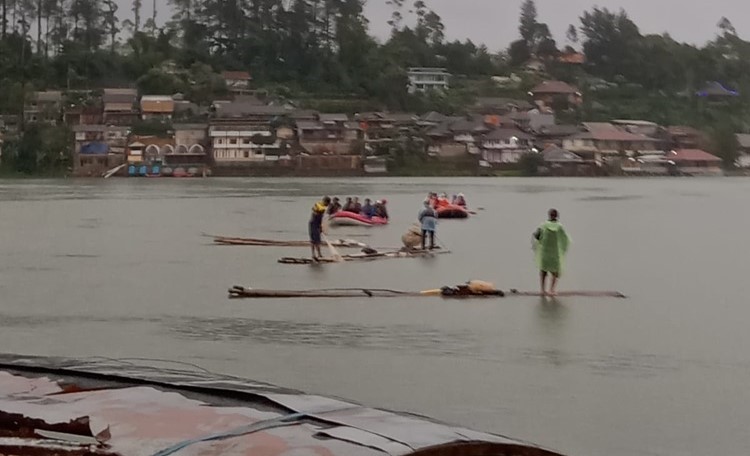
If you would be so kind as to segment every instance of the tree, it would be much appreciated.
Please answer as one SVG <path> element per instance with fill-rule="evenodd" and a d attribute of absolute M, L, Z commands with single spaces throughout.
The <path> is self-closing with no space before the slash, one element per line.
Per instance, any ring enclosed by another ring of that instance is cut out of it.
<path fill-rule="evenodd" d="M 608 78 L 613 78 L 618 75 L 622 75 L 628 78 L 633 76 L 639 71 L 640 59 L 637 53 L 639 49 L 641 36 L 637 26 L 632 22 L 623 10 L 616 14 L 607 9 L 594 8 L 591 12 L 586 11 L 580 19 L 582 25 L 581 30 L 585 38 L 583 48 L 587 59 L 592 65 L 596 75 Z"/>
<path fill-rule="evenodd" d="M 577 28 L 572 24 L 570 24 L 568 28 L 566 33 L 566 37 L 569 42 L 573 46 L 577 44 L 579 40 Z"/>
<path fill-rule="evenodd" d="M 723 118 L 713 130 L 711 137 L 715 153 L 721 158 L 725 169 L 734 169 L 737 165 L 737 160 L 739 156 L 738 151 L 738 145 L 734 129 L 732 123 L 732 119 Z"/>
<path fill-rule="evenodd" d="M 516 66 L 520 65 L 528 61 L 532 56 L 530 48 L 525 40 L 518 40 L 511 43 L 508 52 L 509 58 L 510 56 L 511 65 Z"/>
<path fill-rule="evenodd" d="M 128 21 L 128 23 L 132 29 L 133 34 L 140 32 L 141 22 L 142 0 L 133 0 L 131 11 L 133 12 L 133 21 Z"/>
<path fill-rule="evenodd" d="M 103 3 L 106 8 L 103 13 L 103 21 L 106 31 L 110 38 L 110 52 L 114 54 L 116 49 L 117 37 L 120 31 L 119 24 L 119 19 L 117 15 L 118 6 L 115 0 L 103 0 Z"/>
<path fill-rule="evenodd" d="M 722 17 L 717 25 L 722 32 L 723 36 L 731 35 L 736 36 L 737 34 L 736 30 L 730 20 L 725 17 Z"/>
<path fill-rule="evenodd" d="M 401 12 L 405 0 L 386 0 L 386 4 L 390 6 L 393 10 L 390 18 L 387 23 L 391 28 L 392 32 L 400 30 L 401 24 L 403 20 L 403 16 Z"/>
<path fill-rule="evenodd" d="M 524 0 L 521 7 L 521 12 L 519 30 L 520 35 L 522 40 L 530 47 L 535 40 L 536 35 L 538 31 L 537 12 L 536 5 L 534 0 Z"/>

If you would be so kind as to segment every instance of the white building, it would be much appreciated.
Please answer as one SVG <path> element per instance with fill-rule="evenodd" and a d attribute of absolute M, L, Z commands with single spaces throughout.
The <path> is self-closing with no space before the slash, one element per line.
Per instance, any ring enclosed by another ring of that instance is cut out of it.
<path fill-rule="evenodd" d="M 522 156 L 532 150 L 532 145 L 533 137 L 519 130 L 505 129 L 500 128 L 492 131 L 482 138 L 481 145 L 482 159 L 491 164 L 514 163 L 519 162 Z"/>
<path fill-rule="evenodd" d="M 449 89 L 449 80 L 451 75 L 443 68 L 409 68 L 407 75 L 409 80 L 408 93 L 424 92 L 430 90 L 445 90 Z"/>
<path fill-rule="evenodd" d="M 216 163 L 227 162 L 250 162 L 275 161 L 279 159 L 280 143 L 270 130 L 261 126 L 253 127 L 227 126 L 212 126 L 209 131 L 210 138 L 212 145 L 213 157 Z"/>

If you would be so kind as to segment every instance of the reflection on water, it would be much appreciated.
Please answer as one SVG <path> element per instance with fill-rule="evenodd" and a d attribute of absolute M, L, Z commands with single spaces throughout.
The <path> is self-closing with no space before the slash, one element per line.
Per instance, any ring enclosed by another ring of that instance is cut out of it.
<path fill-rule="evenodd" d="M 409 325 L 369 326 L 342 323 L 333 324 L 230 318 L 179 318 L 162 322 L 168 329 L 183 338 L 215 341 L 232 340 L 247 340 L 255 343 L 284 344 L 301 346 L 391 350 L 429 355 L 473 356 L 478 350 L 478 340 L 468 331 L 445 331 Z"/>
<path fill-rule="evenodd" d="M 639 199 L 643 198 L 643 196 L 637 195 L 615 195 L 611 196 L 603 195 L 597 195 L 595 196 L 589 196 L 580 198 L 581 201 L 600 201 L 604 202 L 619 201 L 625 201 Z"/>

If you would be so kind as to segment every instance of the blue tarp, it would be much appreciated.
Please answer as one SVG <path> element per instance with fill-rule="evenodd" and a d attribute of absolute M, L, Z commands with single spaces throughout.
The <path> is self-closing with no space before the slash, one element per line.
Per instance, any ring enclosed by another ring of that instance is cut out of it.
<path fill-rule="evenodd" d="M 80 154 L 87 155 L 105 155 L 109 152 L 109 147 L 106 143 L 98 142 L 93 142 L 84 145 L 81 147 Z"/>

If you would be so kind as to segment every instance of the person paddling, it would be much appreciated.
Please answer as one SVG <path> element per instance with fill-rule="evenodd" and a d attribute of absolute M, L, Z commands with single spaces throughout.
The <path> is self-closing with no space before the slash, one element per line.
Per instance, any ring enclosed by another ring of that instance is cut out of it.
<path fill-rule="evenodd" d="M 426 250 L 426 242 L 428 235 L 430 238 L 430 250 L 435 249 L 435 234 L 437 222 L 437 214 L 431 205 L 430 200 L 425 200 L 423 209 L 418 213 L 418 219 L 421 225 L 421 246 L 422 250 Z"/>
<path fill-rule="evenodd" d="M 323 219 L 327 209 L 331 202 L 331 198 L 327 196 L 313 206 L 311 217 L 309 223 L 309 234 L 313 261 L 317 261 L 323 257 L 321 250 L 321 246 L 323 230 Z"/>
<path fill-rule="evenodd" d="M 559 222 L 559 212 L 555 209 L 550 209 L 548 213 L 548 220 L 544 223 L 534 232 L 533 236 L 535 240 L 534 246 L 537 265 L 540 271 L 540 278 L 541 292 L 542 296 L 556 296 L 556 289 L 558 281 L 563 269 L 564 258 L 569 246 L 570 242 L 569 238 L 563 227 Z M 552 276 L 549 292 L 546 289 L 546 282 L 548 274 Z"/>

